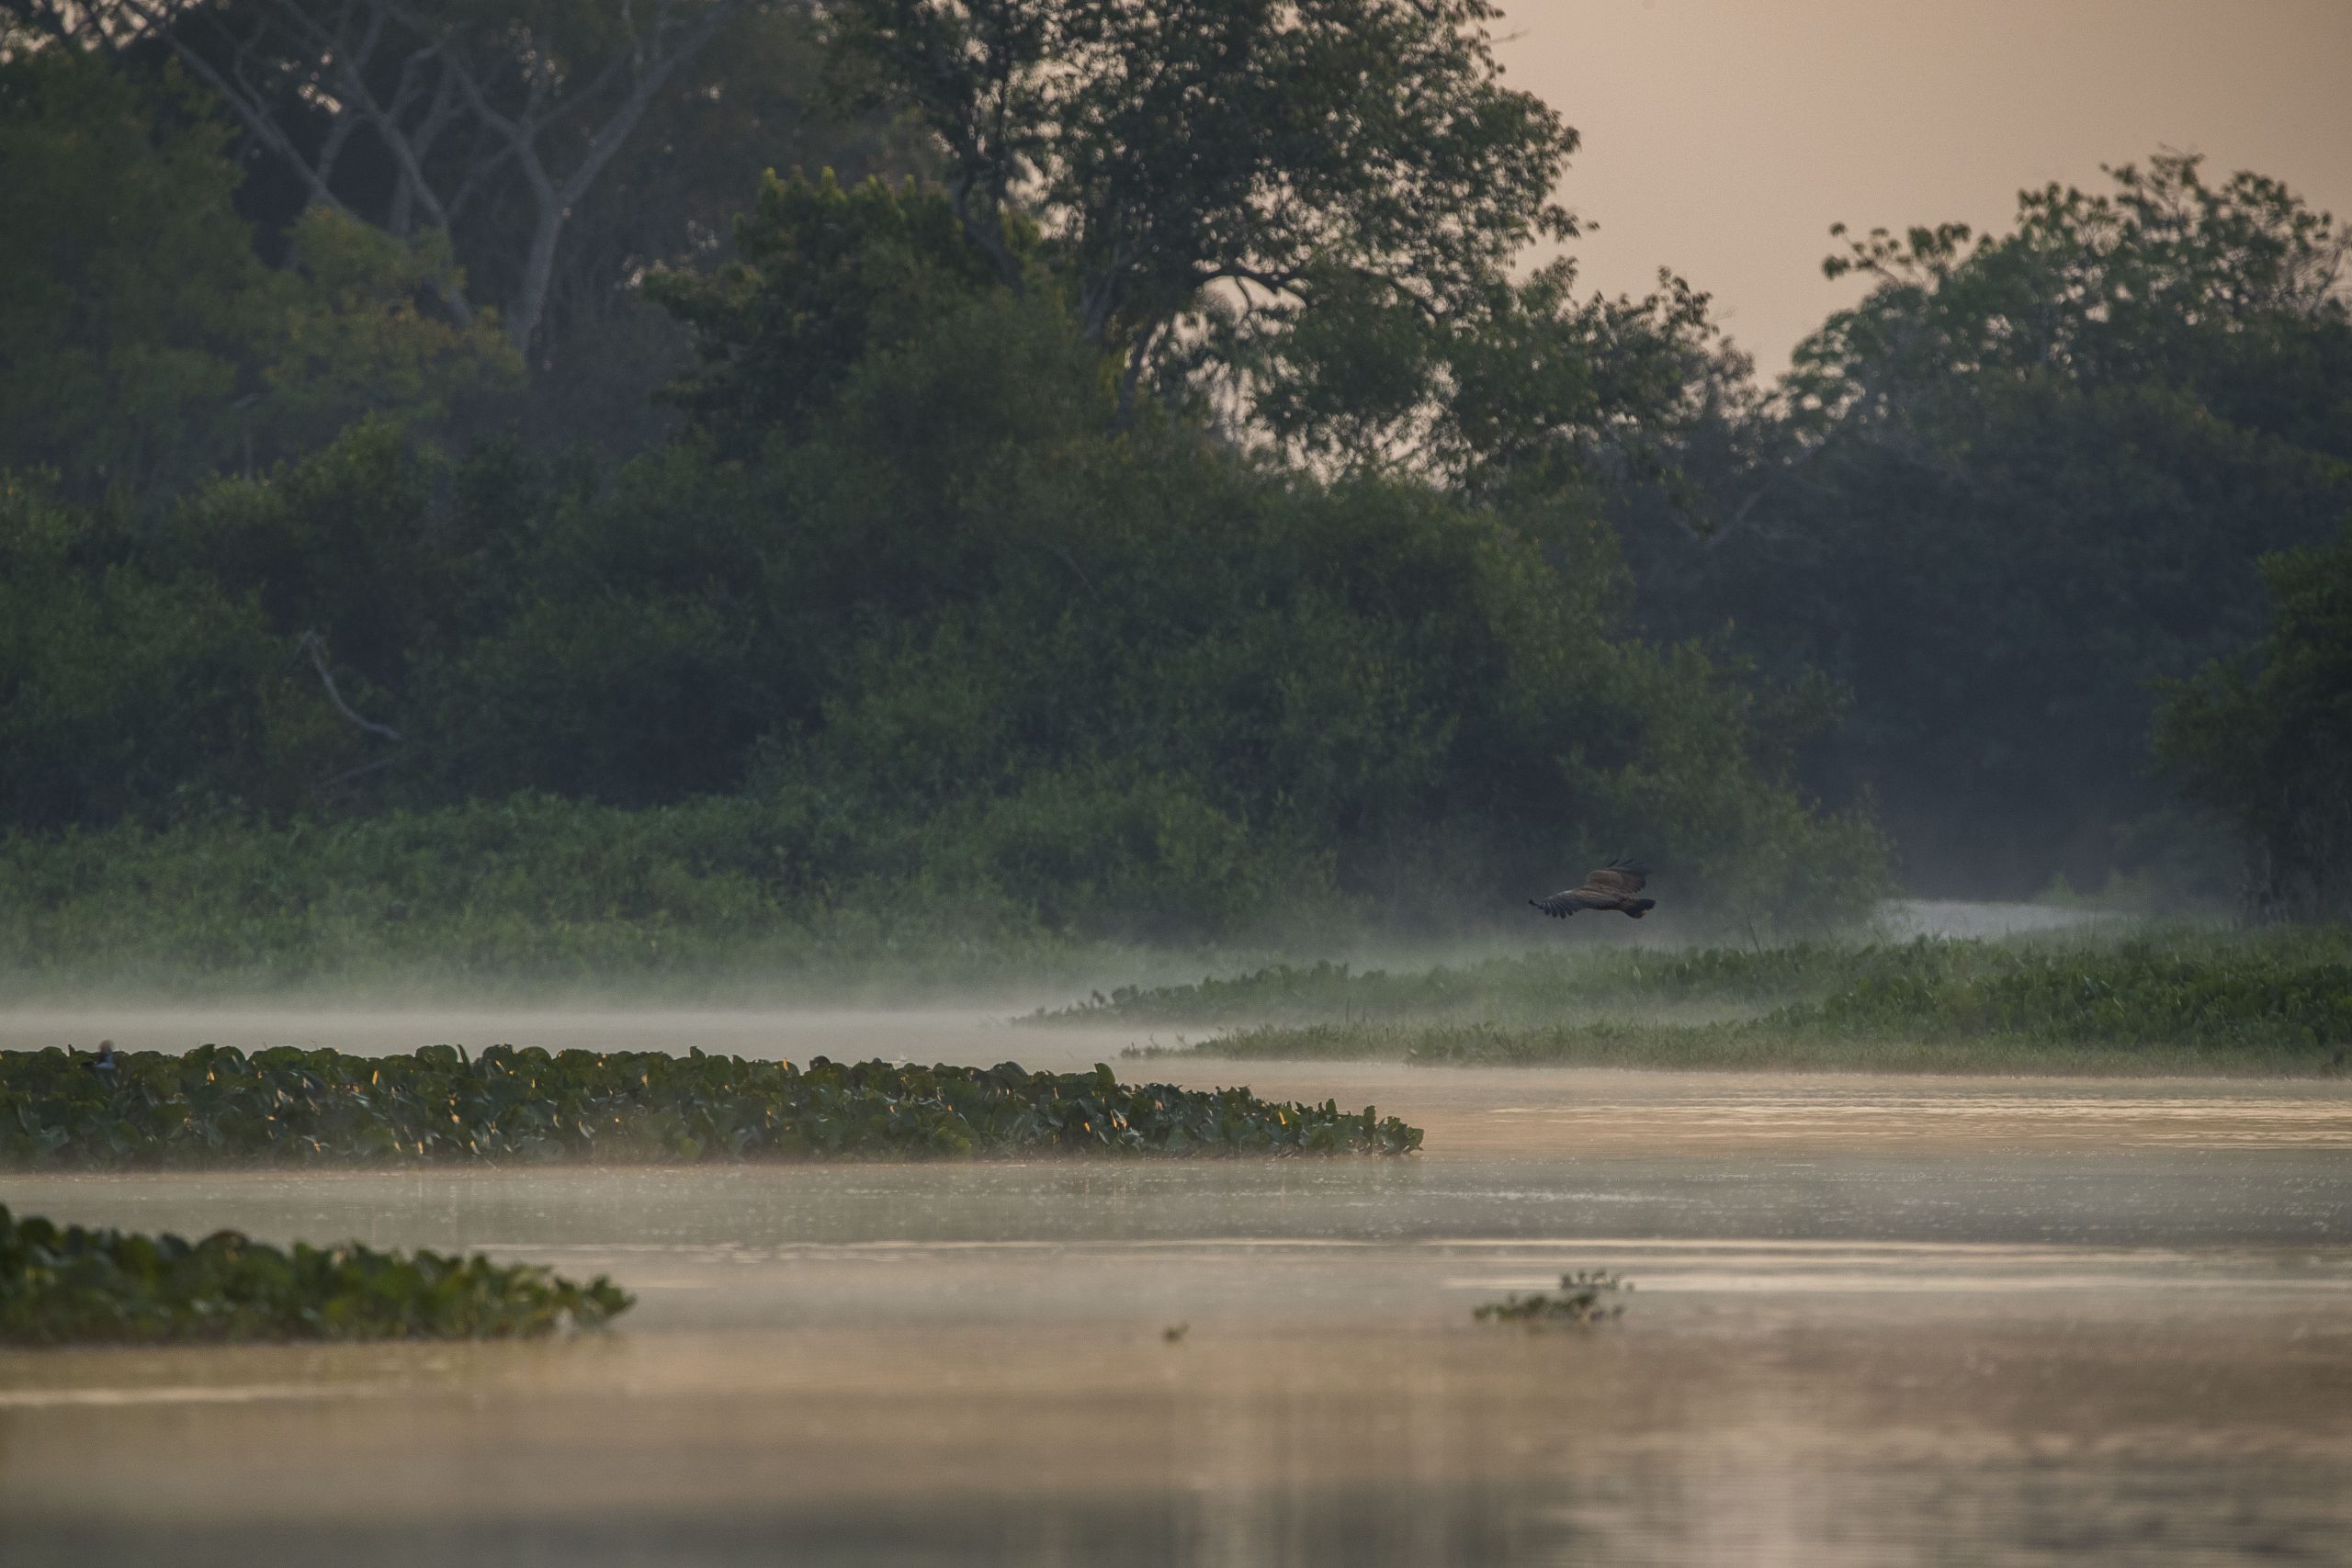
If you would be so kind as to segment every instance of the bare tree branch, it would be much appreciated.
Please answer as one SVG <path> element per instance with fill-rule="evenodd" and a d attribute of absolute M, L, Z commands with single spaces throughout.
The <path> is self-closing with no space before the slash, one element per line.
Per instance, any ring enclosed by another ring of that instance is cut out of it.
<path fill-rule="evenodd" d="M 382 226 L 404 239 L 420 224 L 447 231 L 501 179 L 519 179 L 528 221 L 521 255 L 514 255 L 502 310 L 510 340 L 526 349 L 540 332 L 569 222 L 660 95 L 729 21 L 756 5 L 813 4 L 803 0 L 658 0 L 643 21 L 633 5 L 621 8 L 626 38 L 607 58 L 559 63 L 546 38 L 525 27 L 470 40 L 439 13 L 394 0 L 246 0 L 234 9 L 202 0 L 87 0 L 92 27 L 110 40 L 149 36 L 164 42 L 186 70 L 220 96 L 250 137 L 299 178 L 310 200 L 353 213 L 336 178 L 353 138 L 364 129 L 382 148 L 397 175 Z M 437 285 L 445 307 L 462 325 L 476 310 L 460 288 Z M 62 28 L 73 7 L 58 0 L 14 0 L 11 6 L 38 6 Z M 562 147 L 578 149 L 568 168 L 558 168 L 549 133 L 560 129 Z M 303 118 L 315 111 L 325 123 L 314 148 L 306 145 Z M 463 120 L 484 133 L 470 146 L 447 135 Z"/>
<path fill-rule="evenodd" d="M 228 105 L 248 132 L 294 171 L 307 187 L 311 199 L 345 212 L 350 210 L 274 118 L 263 93 L 244 74 L 252 43 L 250 39 L 234 40 L 231 74 L 225 74 L 188 42 L 175 25 L 175 7 L 149 0 L 100 0 L 92 12 L 108 9 L 134 19 L 135 30 L 164 39 L 183 67 L 213 89 Z"/>
<path fill-rule="evenodd" d="M 298 638 L 297 648 L 307 655 L 321 679 L 331 703 L 343 716 L 361 728 L 400 743 L 405 743 L 405 738 L 396 729 L 366 718 L 351 708 L 342 696 L 326 661 L 324 638 L 315 630 L 307 630 Z"/>

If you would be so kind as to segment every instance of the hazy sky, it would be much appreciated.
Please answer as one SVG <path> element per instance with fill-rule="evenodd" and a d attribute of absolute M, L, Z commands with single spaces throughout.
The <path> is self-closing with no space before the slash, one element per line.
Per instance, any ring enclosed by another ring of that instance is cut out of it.
<path fill-rule="evenodd" d="M 1544 96 L 1585 138 L 1562 189 L 1566 203 L 1600 228 L 1573 245 L 1589 286 L 1645 292 L 1662 264 L 1714 295 L 1719 316 L 1768 375 L 1784 369 L 1790 346 L 1859 290 L 1821 277 L 1829 225 L 1842 220 L 1857 231 L 1951 220 L 2006 230 L 2018 188 L 2048 183 L 2104 184 L 2099 164 L 2142 160 L 2162 146 L 2208 153 L 2208 175 L 2248 167 L 2283 179 L 2313 205 L 2352 220 L 2352 0 L 1506 0 L 1497 41 L 1511 84 Z"/>

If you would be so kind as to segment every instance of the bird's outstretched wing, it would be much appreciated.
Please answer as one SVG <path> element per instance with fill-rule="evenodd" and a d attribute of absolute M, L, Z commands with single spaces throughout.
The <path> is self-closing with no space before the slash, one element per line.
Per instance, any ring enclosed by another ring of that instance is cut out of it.
<path fill-rule="evenodd" d="M 1566 918 L 1581 910 L 1607 909 L 1620 911 L 1639 919 L 1657 901 L 1638 897 L 1648 874 L 1646 867 L 1633 860 L 1622 858 L 1589 873 L 1582 885 L 1539 900 L 1530 899 L 1532 906 L 1555 918 Z"/>
<path fill-rule="evenodd" d="M 1593 902 L 1583 888 L 1561 891 L 1543 899 L 1530 900 L 1532 906 L 1555 918 L 1565 918 L 1583 909 L 1606 907 Z"/>
<path fill-rule="evenodd" d="M 1621 859 L 1589 873 L 1581 891 L 1596 891 L 1618 897 L 1630 897 L 1639 893 L 1645 885 L 1647 868 L 1638 862 L 1629 859 Z"/>

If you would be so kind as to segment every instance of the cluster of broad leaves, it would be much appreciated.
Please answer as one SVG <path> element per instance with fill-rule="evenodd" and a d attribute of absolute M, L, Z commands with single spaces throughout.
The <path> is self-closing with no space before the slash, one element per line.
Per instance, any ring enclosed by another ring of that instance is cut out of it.
<path fill-rule="evenodd" d="M 207 1044 L 185 1055 L 124 1054 L 107 1070 L 92 1055 L 61 1050 L 0 1054 L 0 1163 L 105 1167 L 197 1164 L 528 1160 L 652 1162 L 842 1156 L 910 1157 L 1032 1154 L 1403 1154 L 1419 1148 L 1423 1134 L 1394 1117 L 1261 1100 L 1243 1089 L 1207 1090 L 1119 1083 L 1107 1066 L 1084 1074 L 1030 1073 L 1011 1063 L 989 1068 L 763 1061 L 701 1054 L 558 1052 L 492 1045 L 474 1056 L 447 1044 L 382 1059 L 283 1046 L 251 1053 Z"/>
<path fill-rule="evenodd" d="M 632 1305 L 634 1300 L 601 1275 L 583 1285 L 533 1265 L 500 1266 L 479 1253 L 469 1257 L 379 1252 L 354 1242 L 324 1248 L 299 1243 L 285 1251 L 225 1229 L 196 1241 L 15 1218 L 0 1205 L 0 1343 L 28 1343 L 527 1337 L 602 1325 Z"/>

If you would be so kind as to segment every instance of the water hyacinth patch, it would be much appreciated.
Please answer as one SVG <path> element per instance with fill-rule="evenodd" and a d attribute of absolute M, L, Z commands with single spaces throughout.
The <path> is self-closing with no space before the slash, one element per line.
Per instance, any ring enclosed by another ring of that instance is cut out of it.
<path fill-rule="evenodd" d="M 17 1220 L 0 1205 L 0 1343 L 37 1344 L 323 1339 L 350 1340 L 534 1337 L 603 1325 L 634 1303 L 603 1275 L 582 1285 L 536 1265 L 496 1265 L 487 1258 L 379 1252 L 356 1243 L 325 1248 L 299 1244 L 285 1251 L 224 1230 L 197 1241 L 56 1224 L 37 1216 Z"/>
<path fill-rule="evenodd" d="M 282 1046 L 254 1053 L 207 1044 L 185 1055 L 119 1054 L 107 1072 L 86 1053 L 0 1053 L 0 1164 L 97 1168 L 328 1162 L 393 1163 L 523 1160 L 661 1163 L 776 1158 L 972 1156 L 1055 1153 L 1125 1155 L 1406 1153 L 1419 1148 L 1423 1134 L 1394 1117 L 1261 1100 L 1245 1090 L 1121 1085 L 1106 1066 L 1089 1073 L 1030 1073 L 1011 1063 L 990 1068 L 770 1062 L 699 1053 L 547 1051 L 492 1045 L 474 1056 L 448 1044 L 382 1058 Z"/>
<path fill-rule="evenodd" d="M 1580 1271 L 1563 1274 L 1557 1295 L 1541 1292 L 1523 1297 L 1512 1293 L 1500 1303 L 1487 1303 L 1474 1309 L 1474 1317 L 1480 1321 L 1584 1325 L 1613 1320 L 1623 1314 L 1624 1303 L 1615 1298 L 1622 1292 L 1630 1293 L 1634 1287 L 1620 1276 L 1601 1271 Z"/>

